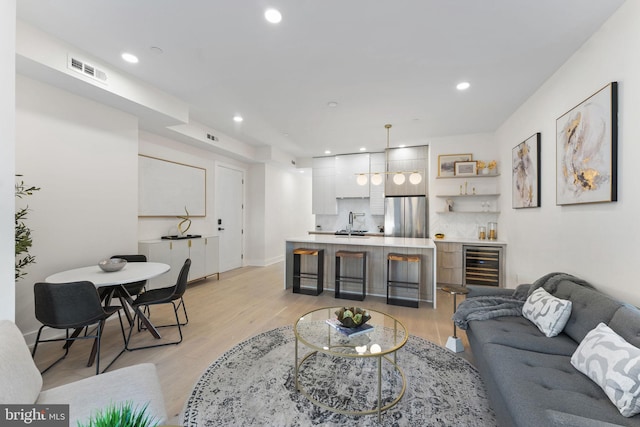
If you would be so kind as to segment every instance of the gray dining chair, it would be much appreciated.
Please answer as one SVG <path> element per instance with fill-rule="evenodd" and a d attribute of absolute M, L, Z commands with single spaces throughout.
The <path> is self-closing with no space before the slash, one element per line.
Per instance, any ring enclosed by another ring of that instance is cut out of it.
<path fill-rule="evenodd" d="M 139 295 L 132 303 L 135 313 L 134 318 L 134 322 L 130 327 L 126 343 L 126 349 L 130 351 L 162 346 L 178 344 L 182 342 L 183 338 L 181 326 L 187 325 L 189 320 L 183 296 L 186 290 L 189 270 L 191 265 L 191 259 L 186 259 L 182 267 L 175 285 L 163 288 L 153 289 L 147 291 Z M 165 342 L 158 344 L 135 347 L 130 346 L 132 334 L 137 319 L 143 315 L 142 310 L 151 306 L 163 304 L 172 304 L 175 318 L 175 323 L 155 326 L 156 328 L 171 327 L 178 327 L 179 337 L 178 341 Z M 181 323 L 178 313 L 181 306 L 186 320 Z"/>
<path fill-rule="evenodd" d="M 88 281 L 64 283 L 53 283 L 39 282 L 34 285 L 35 316 L 42 324 L 38 331 L 32 354 L 34 358 L 39 344 L 45 342 L 65 341 L 64 354 L 41 372 L 44 373 L 65 358 L 68 354 L 72 343 L 76 340 L 94 340 L 94 346 L 87 366 L 91 365 L 95 351 L 96 374 L 100 374 L 100 344 L 106 319 L 117 312 L 124 342 L 126 347 L 126 339 L 119 306 L 103 306 L 99 295 L 94 284 Z M 42 339 L 41 334 L 45 327 L 65 330 L 65 338 Z M 97 326 L 92 332 L 87 331 L 89 326 Z M 84 334 L 80 336 L 81 329 L 86 329 Z M 70 335 L 69 329 L 75 329 L 74 333 Z"/>

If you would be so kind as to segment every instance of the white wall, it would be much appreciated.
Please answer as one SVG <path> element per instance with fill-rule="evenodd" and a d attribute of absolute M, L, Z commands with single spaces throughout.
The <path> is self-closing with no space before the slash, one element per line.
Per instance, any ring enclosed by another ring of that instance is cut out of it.
<path fill-rule="evenodd" d="M 0 64 L 0 111 L 0 156 L 0 205 L 0 295 L 0 319 L 15 320 L 15 302 L 14 263 L 15 258 L 14 233 L 14 220 L 15 204 L 14 200 L 15 166 L 14 160 L 15 154 L 15 49 L 16 6 L 15 0 L 5 0 L 0 3 Z"/>
<path fill-rule="evenodd" d="M 34 317 L 32 284 L 58 271 L 94 264 L 115 253 L 137 253 L 137 183 L 138 121 L 133 116 L 23 76 L 16 77 L 16 169 L 24 176 L 25 184 L 38 186 L 42 189 L 26 200 L 30 209 L 27 225 L 32 229 L 33 243 L 32 252 L 37 262 L 28 268 L 28 274 L 16 287 L 16 322 L 24 332 L 34 331 L 39 326 Z"/>
<path fill-rule="evenodd" d="M 640 239 L 640 223 L 637 216 L 640 211 L 640 187 L 637 175 L 637 161 L 640 157 L 640 128 L 637 124 L 640 116 L 640 57 L 636 54 L 640 43 L 640 2 L 626 2 L 582 48 L 566 63 L 524 104 L 501 127 L 496 134 L 502 162 L 510 162 L 511 149 L 535 132 L 542 133 L 541 163 L 542 191 L 541 208 L 512 210 L 510 196 L 502 197 L 501 229 L 508 241 L 507 257 L 508 261 L 507 282 L 509 286 L 532 281 L 548 272 L 563 271 L 582 277 L 607 293 L 636 305 L 640 305 L 640 287 L 635 267 L 640 253 L 637 243 Z M 555 197 L 556 119 L 611 81 L 619 81 L 619 107 L 618 202 L 586 205 L 556 206 Z M 510 194 L 511 174 L 502 174 L 503 193 Z"/>
<path fill-rule="evenodd" d="M 245 259 L 246 264 L 263 266 L 284 260 L 285 244 L 286 238 L 295 236 L 306 235 L 314 226 L 313 216 L 311 212 L 311 177 L 293 170 L 287 170 L 268 164 L 260 164 L 251 166 L 249 173 L 249 200 L 247 205 L 249 242 L 246 248 Z"/>

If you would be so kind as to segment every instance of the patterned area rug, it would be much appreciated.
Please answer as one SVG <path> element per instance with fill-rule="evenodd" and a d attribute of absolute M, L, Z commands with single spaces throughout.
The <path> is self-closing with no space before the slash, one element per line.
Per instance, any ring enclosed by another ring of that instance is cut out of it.
<path fill-rule="evenodd" d="M 274 329 L 255 336 L 230 349 L 209 367 L 196 384 L 182 414 L 181 426 L 315 426 L 339 426 L 356 422 L 358 426 L 496 426 L 495 417 L 488 403 L 484 386 L 477 371 L 471 364 L 447 350 L 419 337 L 411 336 L 405 346 L 397 353 L 398 363 L 403 369 L 407 382 L 405 394 L 397 405 L 383 413 L 380 424 L 376 415 L 348 416 L 321 409 L 295 390 L 294 354 L 295 338 L 291 326 Z M 336 358 L 319 354 L 308 359 L 300 370 L 299 381 L 301 386 L 316 399 L 345 410 L 365 410 L 377 407 L 377 365 L 374 358 L 358 359 Z M 389 362 L 383 364 L 383 406 L 400 392 L 402 385 L 401 377 Z M 300 358 L 309 350 L 300 344 L 299 352 Z"/>

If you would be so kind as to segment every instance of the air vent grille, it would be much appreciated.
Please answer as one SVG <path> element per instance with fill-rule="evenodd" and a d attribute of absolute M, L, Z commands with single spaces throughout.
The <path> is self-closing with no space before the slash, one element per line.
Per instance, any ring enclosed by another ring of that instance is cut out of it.
<path fill-rule="evenodd" d="M 82 60 L 72 56 L 68 54 L 68 68 L 82 74 L 95 80 L 106 85 L 107 81 L 107 74 L 103 71 L 90 64 L 89 64 Z"/>

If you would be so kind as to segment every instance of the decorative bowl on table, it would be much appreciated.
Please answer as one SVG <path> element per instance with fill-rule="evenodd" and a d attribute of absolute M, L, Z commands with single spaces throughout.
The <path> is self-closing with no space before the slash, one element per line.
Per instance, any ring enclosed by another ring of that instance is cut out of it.
<path fill-rule="evenodd" d="M 337 319 L 343 326 L 350 328 L 355 328 L 360 326 L 366 323 L 371 317 L 367 311 L 361 308 L 355 307 L 344 307 L 336 311 Z"/>
<path fill-rule="evenodd" d="M 118 258 L 111 258 L 109 259 L 105 259 L 99 262 L 99 266 L 103 271 L 108 272 L 115 272 L 121 270 L 127 263 L 126 259 Z"/>

